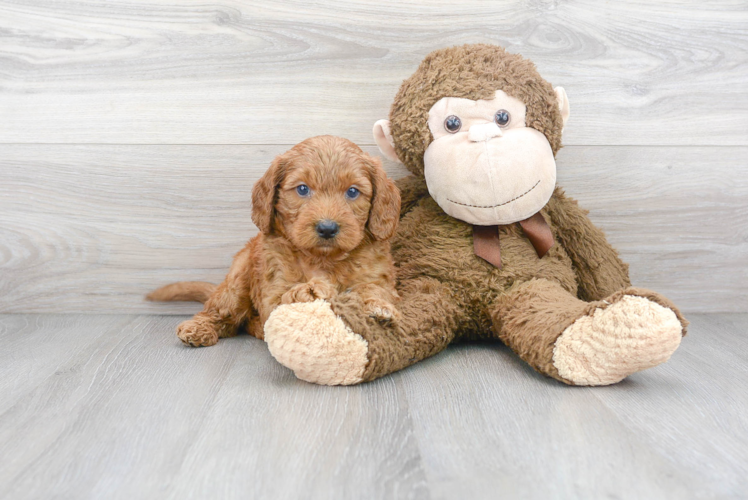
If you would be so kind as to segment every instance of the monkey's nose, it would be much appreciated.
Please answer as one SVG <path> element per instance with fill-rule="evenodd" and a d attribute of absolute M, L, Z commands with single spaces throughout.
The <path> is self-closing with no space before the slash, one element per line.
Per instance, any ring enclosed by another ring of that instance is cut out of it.
<path fill-rule="evenodd" d="M 503 133 L 500 127 L 493 122 L 488 123 L 472 125 L 469 130 L 469 140 L 473 142 L 483 142 L 495 137 L 502 136 Z"/>
<path fill-rule="evenodd" d="M 338 234 L 339 230 L 339 226 L 337 222 L 327 219 L 317 222 L 315 229 L 319 237 L 326 239 L 330 239 L 334 237 Z"/>

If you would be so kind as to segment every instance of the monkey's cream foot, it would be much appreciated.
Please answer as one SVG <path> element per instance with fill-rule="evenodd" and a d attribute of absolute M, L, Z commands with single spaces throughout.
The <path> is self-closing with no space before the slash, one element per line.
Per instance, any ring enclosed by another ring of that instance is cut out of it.
<path fill-rule="evenodd" d="M 609 385 L 620 381 L 629 375 L 667 361 L 679 345 L 683 334 L 683 326 L 672 310 L 640 296 L 624 295 L 619 300 L 604 308 L 596 308 L 592 314 L 581 317 L 568 327 L 564 331 L 556 341 L 553 352 L 553 363 L 560 376 L 576 385 Z"/>
<path fill-rule="evenodd" d="M 192 318 L 181 323 L 177 328 L 177 336 L 184 344 L 194 347 L 211 346 L 217 343 L 219 337 L 217 332 L 213 325 L 206 321 L 202 321 L 196 318 Z"/>
<path fill-rule="evenodd" d="M 360 383 L 368 361 L 368 343 L 359 335 L 351 331 L 345 324 L 332 310 L 330 304 L 320 299 L 313 302 L 288 304 L 277 307 L 270 315 L 264 326 L 264 333 L 270 352 L 277 361 L 293 371 L 297 378 L 313 383 L 325 385 L 350 385 Z"/>

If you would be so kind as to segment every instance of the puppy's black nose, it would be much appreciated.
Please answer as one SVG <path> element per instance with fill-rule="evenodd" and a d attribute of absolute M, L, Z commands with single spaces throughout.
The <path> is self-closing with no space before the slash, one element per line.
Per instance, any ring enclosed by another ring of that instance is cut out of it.
<path fill-rule="evenodd" d="M 330 239 L 336 236 L 339 231 L 339 226 L 337 222 L 330 220 L 323 220 L 318 222 L 316 226 L 316 231 L 318 235 L 322 238 L 326 239 Z"/>

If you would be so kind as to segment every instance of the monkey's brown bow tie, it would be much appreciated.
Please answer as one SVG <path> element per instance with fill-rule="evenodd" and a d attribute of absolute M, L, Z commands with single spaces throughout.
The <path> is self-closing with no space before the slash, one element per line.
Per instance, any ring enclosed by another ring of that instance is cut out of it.
<path fill-rule="evenodd" d="M 498 225 L 486 226 L 481 226 L 473 225 L 474 249 L 475 254 L 498 268 L 502 267 Z M 539 211 L 529 218 L 518 222 L 535 249 L 539 258 L 542 258 L 554 244 L 554 239 L 549 226 Z"/>

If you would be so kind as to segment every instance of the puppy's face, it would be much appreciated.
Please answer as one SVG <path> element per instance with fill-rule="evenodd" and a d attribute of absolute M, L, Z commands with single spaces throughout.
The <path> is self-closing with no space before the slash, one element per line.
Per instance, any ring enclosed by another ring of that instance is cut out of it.
<path fill-rule="evenodd" d="M 288 165 L 285 176 L 278 190 L 278 200 L 276 204 L 277 220 L 282 226 L 283 232 L 296 247 L 314 252 L 327 253 L 337 249 L 346 252 L 352 250 L 362 242 L 371 205 L 372 185 L 368 175 L 367 168 L 360 155 L 349 149 L 331 148 L 322 146 L 318 148 L 310 147 L 300 149 L 300 153 Z"/>
<path fill-rule="evenodd" d="M 362 243 L 367 235 L 367 228 L 375 240 L 390 237 L 394 232 L 399 214 L 399 194 L 393 183 L 386 176 L 379 160 L 372 158 L 351 142 L 337 137 L 323 136 L 306 140 L 279 157 L 266 175 L 275 186 L 272 204 L 270 229 L 283 235 L 298 248 L 314 253 L 325 255 L 351 251 Z M 252 193 L 256 210 L 258 201 Z"/>

